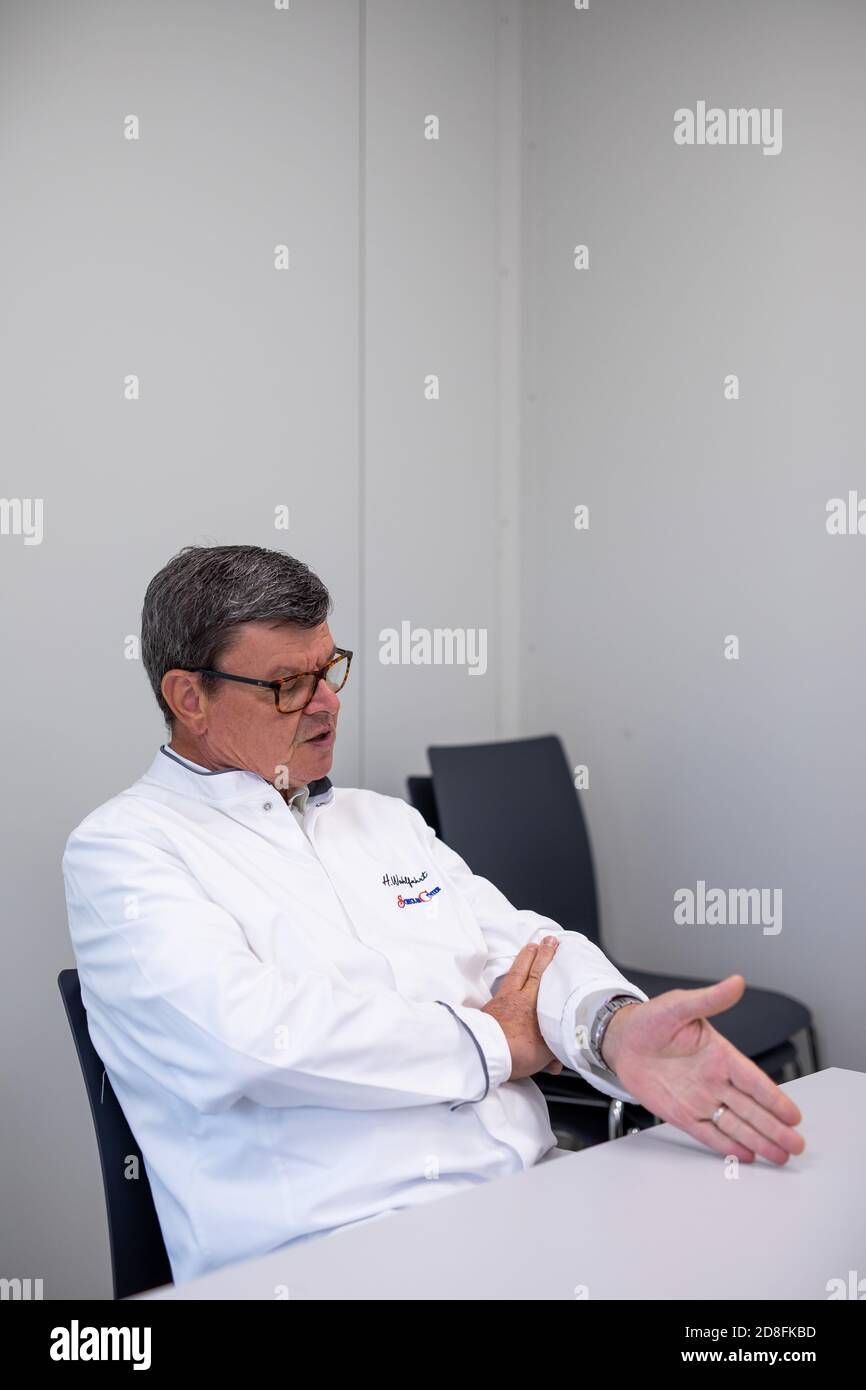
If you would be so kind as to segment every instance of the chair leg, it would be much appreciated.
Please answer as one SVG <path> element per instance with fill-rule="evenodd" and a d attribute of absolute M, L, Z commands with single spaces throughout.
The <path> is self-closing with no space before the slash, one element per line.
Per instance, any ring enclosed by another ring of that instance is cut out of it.
<path fill-rule="evenodd" d="M 608 1123 L 608 1138 L 611 1140 L 622 1137 L 624 1130 L 624 1103 L 618 1099 L 612 1099 L 609 1106 Z"/>
<path fill-rule="evenodd" d="M 816 1072 L 819 1068 L 817 1045 L 814 1029 L 812 1025 L 808 1025 L 794 1033 L 792 1040 L 794 1043 L 797 1056 L 797 1076 L 804 1076 Z"/>

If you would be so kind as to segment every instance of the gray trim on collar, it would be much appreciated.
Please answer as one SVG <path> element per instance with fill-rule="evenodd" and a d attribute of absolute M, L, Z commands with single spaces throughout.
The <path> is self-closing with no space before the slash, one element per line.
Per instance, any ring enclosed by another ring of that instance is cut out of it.
<path fill-rule="evenodd" d="M 159 751 L 189 771 L 197 775 L 208 776 L 215 776 L 222 775 L 227 772 L 243 771 L 243 769 L 235 768 L 222 769 L 213 771 L 192 766 L 190 762 L 177 755 L 166 746 L 161 744 Z"/>

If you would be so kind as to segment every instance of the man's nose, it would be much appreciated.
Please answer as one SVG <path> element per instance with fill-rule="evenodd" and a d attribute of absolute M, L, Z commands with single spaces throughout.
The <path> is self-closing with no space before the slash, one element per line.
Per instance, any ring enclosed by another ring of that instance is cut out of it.
<path fill-rule="evenodd" d="M 337 695 L 328 685 L 323 677 L 318 683 L 316 691 L 306 708 L 305 713 L 325 712 L 336 715 L 340 708 L 340 701 Z"/>

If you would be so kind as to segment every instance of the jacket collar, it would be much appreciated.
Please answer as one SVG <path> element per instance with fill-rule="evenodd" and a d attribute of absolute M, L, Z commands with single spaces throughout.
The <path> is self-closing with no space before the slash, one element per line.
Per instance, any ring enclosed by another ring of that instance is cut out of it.
<path fill-rule="evenodd" d="M 199 800 L 222 803 L 247 799 L 260 796 L 264 788 L 272 788 L 271 784 L 258 773 L 241 769 L 229 769 L 213 772 L 181 758 L 165 745 L 161 746 L 141 781 L 155 783 L 162 787 Z M 311 781 L 307 786 L 307 805 L 325 805 L 334 799 L 334 788 L 328 776 Z"/>

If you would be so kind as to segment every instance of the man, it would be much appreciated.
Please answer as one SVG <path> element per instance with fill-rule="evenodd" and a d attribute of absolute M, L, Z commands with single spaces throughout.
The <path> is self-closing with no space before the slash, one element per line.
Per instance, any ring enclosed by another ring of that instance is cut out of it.
<path fill-rule="evenodd" d="M 585 937 L 510 902 L 440 841 L 406 802 L 369 791 L 333 788 L 328 777 L 350 654 L 335 646 L 327 622 L 331 599 L 320 579 L 293 557 L 249 545 L 181 550 L 149 583 L 142 614 L 143 661 L 171 735 L 143 777 L 88 816 L 70 837 L 63 858 L 70 926 L 91 1036 L 144 1156 L 174 1277 L 182 1281 L 229 1262 L 410 1207 L 531 1166 L 556 1149 L 544 1098 L 530 1076 L 568 1065 L 608 1096 L 634 1099 L 724 1155 L 783 1163 L 804 1148 L 796 1105 L 706 1021 L 741 998 L 743 977 L 647 1001 Z"/>

